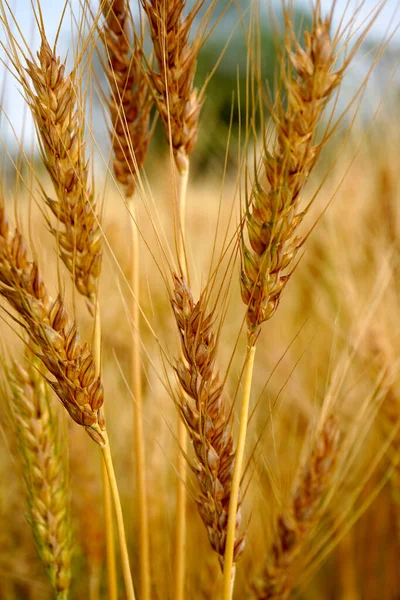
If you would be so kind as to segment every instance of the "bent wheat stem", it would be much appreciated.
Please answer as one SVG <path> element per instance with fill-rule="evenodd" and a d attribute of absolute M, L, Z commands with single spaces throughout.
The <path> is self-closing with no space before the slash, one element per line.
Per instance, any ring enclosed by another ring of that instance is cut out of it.
<path fill-rule="evenodd" d="M 135 596 L 132 578 L 130 568 L 128 552 L 124 524 L 122 510 L 118 488 L 113 465 L 110 448 L 108 442 L 102 449 L 104 462 L 106 467 L 114 506 L 119 543 L 121 563 L 127 600 L 135 600 Z"/>
<path fill-rule="evenodd" d="M 253 345 L 248 347 L 244 376 L 244 385 L 242 399 L 239 429 L 239 433 L 232 483 L 232 487 L 229 505 L 229 509 L 226 546 L 224 560 L 224 569 L 223 600 L 231 600 L 233 592 L 235 576 L 235 566 L 233 562 L 236 527 L 236 520 L 239 492 L 244 456 L 251 389 L 255 354 L 256 347 Z"/>

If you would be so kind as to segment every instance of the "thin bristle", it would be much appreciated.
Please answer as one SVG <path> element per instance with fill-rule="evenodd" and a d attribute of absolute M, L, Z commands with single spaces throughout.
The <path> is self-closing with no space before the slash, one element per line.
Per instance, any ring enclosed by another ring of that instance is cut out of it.
<path fill-rule="evenodd" d="M 225 549 L 228 511 L 235 454 L 233 440 L 230 430 L 229 412 L 223 394 L 223 387 L 219 380 L 215 365 L 217 347 L 215 335 L 212 330 L 213 322 L 213 313 L 206 314 L 203 295 L 195 304 L 187 283 L 183 277 L 174 274 L 174 297 L 172 305 L 181 337 L 182 357 L 178 362 L 176 372 L 182 391 L 179 400 L 179 409 L 190 436 L 197 459 L 193 468 L 199 484 L 200 492 L 197 502 L 200 515 L 207 529 L 209 541 L 212 547 L 218 554 L 222 565 Z M 240 557 L 245 547 L 245 536 L 237 533 L 235 541 L 235 563 Z M 239 530 L 241 523 L 241 505 L 239 501 L 236 519 L 236 529 Z"/>

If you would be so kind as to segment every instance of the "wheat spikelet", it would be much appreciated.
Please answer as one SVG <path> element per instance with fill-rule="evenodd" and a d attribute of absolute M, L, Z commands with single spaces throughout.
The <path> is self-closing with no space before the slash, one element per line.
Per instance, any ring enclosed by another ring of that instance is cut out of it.
<path fill-rule="evenodd" d="M 159 110 L 168 142 L 171 144 L 178 170 L 183 173 L 187 168 L 187 158 L 194 148 L 197 138 L 199 117 L 202 104 L 197 90 L 194 86 L 194 79 L 196 68 L 196 59 L 200 46 L 200 42 L 197 35 L 192 43 L 188 42 L 191 25 L 203 2 L 197 0 L 189 13 L 184 17 L 183 13 L 186 5 L 186 0 L 140 0 L 148 18 L 153 45 L 158 67 L 158 73 L 151 69 L 151 76 L 155 90 L 158 110 Z"/>
<path fill-rule="evenodd" d="M 108 66 L 106 73 L 111 90 L 110 109 L 112 128 L 113 151 L 114 155 L 113 165 L 116 178 L 125 187 L 128 198 L 133 194 L 135 185 L 134 176 L 140 169 L 143 164 L 147 154 L 150 137 L 149 125 L 152 100 L 147 80 L 143 73 L 142 60 L 142 43 L 136 37 L 132 40 L 133 35 L 128 3 L 126 0 L 107 0 L 103 5 L 103 11 L 105 18 L 105 23 L 102 35 L 103 41 L 107 50 Z"/>
<path fill-rule="evenodd" d="M 181 337 L 182 357 L 178 361 L 176 372 L 181 387 L 184 393 L 180 397 L 179 409 L 190 436 L 197 459 L 193 469 L 197 477 L 200 489 L 197 505 L 201 517 L 207 529 L 209 540 L 212 547 L 218 554 L 222 565 L 225 549 L 227 520 L 235 453 L 228 415 L 228 408 L 222 394 L 223 389 L 215 369 L 216 339 L 212 331 L 213 314 L 205 314 L 204 296 L 195 304 L 187 283 L 183 277 L 174 274 L 174 297 L 172 305 Z M 235 543 L 235 562 L 240 557 L 245 545 L 245 536 L 236 534 Z M 236 519 L 236 529 L 239 529 L 241 522 L 241 504 L 239 500 Z"/>
<path fill-rule="evenodd" d="M 49 294 L 42 279 L 36 262 L 29 260 L 21 233 L 17 229 L 13 234 L 5 217 L 4 206 L 0 202 L 0 295 L 4 297 L 17 312 L 30 339 L 35 345 L 35 352 L 47 369 L 55 377 L 49 383 L 74 421 L 83 426 L 91 437 L 101 446 L 106 445 L 104 416 L 101 409 L 103 402 L 103 389 L 101 381 L 96 372 L 93 355 L 88 345 L 79 345 L 79 333 L 75 323 L 68 314 L 60 295 L 54 301 Z"/>
<path fill-rule="evenodd" d="M 14 363 L 13 367 L 7 370 L 7 378 L 11 391 L 8 401 L 15 429 L 19 451 L 18 456 L 22 464 L 24 479 L 24 489 L 28 506 L 28 519 L 32 529 L 37 549 L 58 600 L 67 600 L 71 577 L 71 532 L 66 476 L 66 466 L 61 456 L 61 451 L 56 424 L 53 418 L 49 397 L 44 379 L 37 369 L 38 364 L 30 363 L 29 355 L 25 361 L 25 365 Z"/>
<path fill-rule="evenodd" d="M 250 246 L 242 243 L 241 291 L 243 300 L 247 307 L 247 320 L 250 343 L 255 344 L 262 322 L 271 318 L 277 309 L 282 292 L 291 274 L 288 269 L 303 241 L 296 233 L 306 211 L 301 211 L 299 205 L 301 192 L 317 159 L 323 144 L 323 140 L 318 143 L 315 139 L 316 128 L 326 104 L 341 81 L 342 70 L 334 72 L 335 49 L 330 36 L 330 18 L 322 20 L 317 7 L 314 12 L 312 31 L 305 33 L 305 49 L 301 47 L 294 35 L 293 26 L 287 15 L 286 24 L 287 29 L 286 50 L 290 64 L 281 75 L 286 98 L 278 101 L 271 114 L 276 130 L 276 144 L 271 154 L 265 147 L 262 163 L 262 173 L 256 172 L 245 217 Z"/>
<path fill-rule="evenodd" d="M 320 516 L 319 511 L 322 499 L 329 486 L 334 472 L 339 444 L 339 429 L 337 420 L 334 415 L 328 416 L 316 438 L 314 447 L 307 463 L 302 470 L 292 498 L 290 508 L 279 515 L 276 524 L 276 539 L 269 553 L 263 573 L 252 586 L 253 596 L 259 600 L 284 600 L 288 598 L 294 585 L 293 571 L 299 559 L 310 532 Z"/>
<path fill-rule="evenodd" d="M 63 228 L 54 228 L 49 221 L 49 226 L 58 242 L 58 250 L 61 258 L 73 276 L 78 291 L 88 298 L 92 311 L 95 300 L 97 282 L 101 269 L 101 233 L 92 191 L 88 185 L 88 168 L 85 158 L 85 144 L 83 138 L 83 126 L 84 116 L 81 109 L 76 106 L 76 85 L 74 72 L 65 77 L 65 66 L 50 47 L 43 34 L 41 48 L 38 54 L 38 64 L 27 60 L 27 71 L 33 86 L 32 90 L 27 79 L 20 73 L 29 105 L 35 122 L 40 144 L 42 159 L 54 185 L 56 199 L 46 198 L 47 204 Z"/>

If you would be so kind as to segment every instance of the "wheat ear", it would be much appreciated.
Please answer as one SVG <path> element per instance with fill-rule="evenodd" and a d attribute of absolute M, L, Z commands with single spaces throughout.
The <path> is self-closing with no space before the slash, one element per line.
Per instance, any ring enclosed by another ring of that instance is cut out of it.
<path fill-rule="evenodd" d="M 28 354 L 23 364 L 15 362 L 6 374 L 11 392 L 8 398 L 9 406 L 15 429 L 24 479 L 24 487 L 28 508 L 28 520 L 32 529 L 37 550 L 58 600 L 67 600 L 71 581 L 71 526 L 65 461 L 62 457 L 58 429 L 57 425 L 53 417 L 48 390 L 42 375 L 37 371 L 38 361 Z"/>
<path fill-rule="evenodd" d="M 337 419 L 331 414 L 326 419 L 316 436 L 313 449 L 307 462 L 302 469 L 288 509 L 279 515 L 276 522 L 276 540 L 270 550 L 263 573 L 252 586 L 254 597 L 258 600 L 285 600 L 289 597 L 294 585 L 294 571 L 301 561 L 301 553 L 309 538 L 310 533 L 320 517 L 321 502 L 331 482 L 335 467 L 339 448 L 339 429 Z"/>
<path fill-rule="evenodd" d="M 187 168 L 187 160 L 196 143 L 198 131 L 198 123 L 201 107 L 201 101 L 197 90 L 194 86 L 194 79 L 196 68 L 196 60 L 201 43 L 197 35 L 193 42 L 189 42 L 190 27 L 204 1 L 196 0 L 193 7 L 185 17 L 183 13 L 186 6 L 186 0 L 140 0 L 148 18 L 153 45 L 158 67 L 158 72 L 152 69 L 150 73 L 155 91 L 157 105 L 163 124 L 168 143 L 171 145 L 178 170 L 182 174 Z"/>
<path fill-rule="evenodd" d="M 116 0 L 103 3 L 105 22 L 102 36 L 107 50 L 108 63 L 107 76 L 111 91 L 110 108 L 114 159 L 113 164 L 116 179 L 124 188 L 126 197 L 130 200 L 128 204 L 131 221 L 131 275 L 132 297 L 131 311 L 133 327 L 132 350 L 132 387 L 134 417 L 133 426 L 136 468 L 136 479 L 139 519 L 139 558 L 141 599 L 150 600 L 151 590 L 149 524 L 146 485 L 146 466 L 143 415 L 142 380 L 140 351 L 141 345 L 140 322 L 140 280 L 139 275 L 140 255 L 139 234 L 135 216 L 136 212 L 134 198 L 135 180 L 145 160 L 150 139 L 150 114 L 152 99 L 147 80 L 142 69 L 142 44 L 134 34 L 128 3 L 124 0 Z"/>
<path fill-rule="evenodd" d="M 49 383 L 74 421 L 85 428 L 94 441 L 101 446 L 106 445 L 105 424 L 102 411 L 103 399 L 103 388 L 100 378 L 96 377 L 93 354 L 87 344 L 80 345 L 78 328 L 66 310 L 63 299 L 60 295 L 53 301 L 42 279 L 36 262 L 29 259 L 21 233 L 17 229 L 12 232 L 5 216 L 4 206 L 0 203 L 0 293 L 17 312 L 28 335 L 35 346 L 35 352 L 45 366 L 54 378 Z"/>
<path fill-rule="evenodd" d="M 182 419 L 188 431 L 196 456 L 196 462 L 192 467 L 198 481 L 200 493 L 197 499 L 198 510 L 207 530 L 211 546 L 219 556 L 222 566 L 225 549 L 228 509 L 231 490 L 233 467 L 235 455 L 228 408 L 223 396 L 223 386 L 220 382 L 215 367 L 215 360 L 217 349 L 216 337 L 212 331 L 213 321 L 213 313 L 206 314 L 204 294 L 196 304 L 184 277 L 174 274 L 174 295 L 172 306 L 181 337 L 182 354 L 175 368 L 182 392 L 179 398 L 178 405 Z M 241 508 L 239 499 L 236 521 L 235 550 L 234 555 L 236 561 L 244 550 L 245 536 L 237 534 L 241 523 Z"/>
<path fill-rule="evenodd" d="M 287 33 L 286 52 L 290 65 L 282 77 L 286 96 L 285 100 L 278 100 L 271 113 L 276 130 L 276 143 L 271 154 L 265 147 L 260 171 L 255 171 L 255 178 L 245 216 L 249 245 L 242 243 L 241 291 L 243 300 L 247 307 L 247 321 L 250 345 L 254 345 L 263 322 L 271 318 L 278 307 L 282 292 L 292 273 L 289 269 L 304 238 L 295 234 L 307 211 L 299 207 L 302 191 L 322 149 L 324 140 L 316 141 L 316 132 L 324 108 L 341 81 L 342 71 L 334 71 L 336 56 L 330 33 L 331 24 L 330 19 L 322 20 L 316 9 L 312 30 L 305 33 L 305 49 L 295 40 L 291 22 L 287 21 Z M 293 38 L 294 50 L 291 43 Z"/>
<path fill-rule="evenodd" d="M 133 196 L 135 185 L 135 180 L 146 158 L 151 135 L 150 122 L 150 113 L 153 102 L 153 97 L 150 91 L 147 78 L 143 70 L 142 61 L 143 57 L 142 42 L 135 34 L 127 0 L 106 0 L 102 5 L 105 21 L 102 33 L 102 39 L 107 51 L 108 67 L 106 73 L 110 88 L 111 94 L 109 105 L 110 109 L 112 142 L 114 158 L 113 163 L 114 172 L 117 180 L 124 187 L 127 198 Z"/>
<path fill-rule="evenodd" d="M 315 141 L 316 129 L 326 104 L 341 81 L 342 71 L 334 71 L 336 56 L 330 33 L 331 23 L 329 18 L 322 20 L 320 14 L 320 6 L 318 2 L 314 8 L 312 30 L 305 33 L 305 49 L 297 42 L 290 16 L 286 14 L 286 34 L 285 55 L 288 65 L 284 61 L 281 77 L 286 95 L 285 100 L 278 100 L 270 113 L 276 129 L 276 142 L 272 153 L 268 152 L 265 138 L 262 162 L 262 178 L 257 170 L 243 221 L 246 225 L 250 247 L 242 240 L 241 294 L 247 309 L 248 348 L 245 364 L 245 382 L 242 400 L 238 446 L 233 479 L 233 489 L 235 493 L 239 488 L 245 443 L 254 359 L 256 343 L 263 322 L 271 318 L 277 309 L 282 292 L 291 274 L 290 267 L 298 250 L 305 239 L 295 235 L 306 211 L 299 209 L 300 195 L 324 143 Z M 232 582 L 234 578 L 233 545 L 236 498 L 232 492 L 228 529 L 228 538 L 225 557 L 224 600 L 230 600 L 232 593 Z"/>
<path fill-rule="evenodd" d="M 87 298 L 92 312 L 94 311 L 97 283 L 101 268 L 101 245 L 102 237 L 95 205 L 93 192 L 88 185 L 88 168 L 85 156 L 84 130 L 83 126 L 84 116 L 82 109 L 77 106 L 77 90 L 74 72 L 65 76 L 65 65 L 51 48 L 43 33 L 42 42 L 38 57 L 38 62 L 27 61 L 27 72 L 34 89 L 29 84 L 27 78 L 19 72 L 36 126 L 40 145 L 42 160 L 53 182 L 56 198 L 52 199 L 46 196 L 46 203 L 56 217 L 61 227 L 54 228 L 49 221 L 49 226 L 57 240 L 59 254 L 71 273 L 78 291 Z"/>

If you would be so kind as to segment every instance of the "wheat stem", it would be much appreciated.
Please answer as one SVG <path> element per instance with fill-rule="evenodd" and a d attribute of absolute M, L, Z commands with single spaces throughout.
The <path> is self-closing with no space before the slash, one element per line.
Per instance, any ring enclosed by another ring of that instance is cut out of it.
<path fill-rule="evenodd" d="M 174 579 L 175 591 L 174 596 L 176 600 L 183 600 L 184 596 L 184 588 L 186 564 L 186 523 L 187 501 L 186 491 L 187 471 L 187 464 L 186 459 L 188 444 L 188 434 L 184 423 L 179 414 L 178 415 L 177 433 L 178 439 L 178 459 L 177 466 L 178 474 L 176 514 L 175 553 L 175 575 Z M 178 260 L 182 274 L 186 277 L 185 232 L 185 222 L 187 190 L 189 174 L 189 159 L 186 155 L 183 164 L 184 168 L 180 170 L 176 169 L 178 192 Z"/>
<path fill-rule="evenodd" d="M 231 494 L 230 498 L 226 546 L 224 560 L 224 569 L 223 600 L 231 600 L 233 593 L 235 574 L 235 566 L 233 562 L 236 527 L 236 518 L 240 484 L 244 456 L 248 417 L 252 380 L 254 361 L 256 347 L 252 344 L 247 350 L 244 378 L 244 383 L 239 428 L 239 434 L 233 474 Z"/>
<path fill-rule="evenodd" d="M 151 594 L 150 561 L 149 526 L 149 520 L 146 487 L 146 477 L 145 444 L 143 426 L 143 411 L 142 380 L 140 350 L 140 314 L 139 303 L 140 291 L 139 234 L 135 218 L 135 205 L 132 197 L 129 202 L 129 209 L 131 217 L 131 264 L 132 304 L 131 308 L 133 327 L 132 370 L 132 382 L 134 421 L 133 426 L 136 463 L 136 479 L 139 522 L 139 558 L 141 599 L 150 600 Z"/>
<path fill-rule="evenodd" d="M 102 461 L 102 474 L 103 496 L 106 544 L 107 566 L 108 600 L 117 600 L 118 592 L 117 584 L 116 563 L 114 535 L 112 505 L 110 486 L 104 461 Z M 101 375 L 101 315 L 98 300 L 94 317 L 94 354 L 97 376 Z"/>
<path fill-rule="evenodd" d="M 116 479 L 113 465 L 109 443 L 102 447 L 102 449 L 104 462 L 106 467 L 114 506 L 116 521 L 116 525 L 118 533 L 119 544 L 121 563 L 127 600 L 135 600 L 135 596 L 131 572 L 130 569 L 128 552 L 123 517 L 121 503 Z"/>
<path fill-rule="evenodd" d="M 110 486 L 108 478 L 107 471 L 104 461 L 102 461 L 102 474 L 103 496 L 104 513 L 106 545 L 107 567 L 107 596 L 108 600 L 117 600 L 118 594 L 117 582 L 116 563 L 115 547 L 114 532 L 112 510 L 112 502 Z"/>

